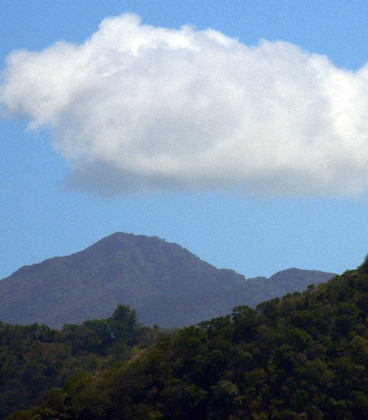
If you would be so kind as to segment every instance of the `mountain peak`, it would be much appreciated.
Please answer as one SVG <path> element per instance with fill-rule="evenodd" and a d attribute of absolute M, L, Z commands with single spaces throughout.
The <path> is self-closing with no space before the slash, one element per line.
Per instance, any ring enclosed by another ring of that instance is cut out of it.
<path fill-rule="evenodd" d="M 205 262 L 178 244 L 170 243 L 160 238 L 117 232 L 70 256 L 52 258 L 35 265 L 24 267 L 0 282 L 0 320 L 15 323 L 28 324 L 37 322 L 60 328 L 64 323 L 78 323 L 88 319 L 108 317 L 118 304 L 128 305 L 137 310 L 140 320 L 149 325 L 157 324 L 166 327 L 190 325 L 200 321 L 229 313 L 234 306 L 246 304 L 252 307 L 266 299 L 282 295 L 286 292 L 305 289 L 307 284 L 320 282 L 320 278 L 311 272 L 307 274 L 286 269 L 286 285 L 278 273 L 265 283 L 263 280 L 245 281 L 245 277 L 229 269 L 219 269 Z M 305 276 L 309 283 L 305 284 Z"/>

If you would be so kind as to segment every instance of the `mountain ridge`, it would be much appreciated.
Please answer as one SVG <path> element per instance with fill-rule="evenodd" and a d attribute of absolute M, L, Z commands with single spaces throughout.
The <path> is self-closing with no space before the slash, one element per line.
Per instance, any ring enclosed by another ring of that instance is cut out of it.
<path fill-rule="evenodd" d="M 0 320 L 13 323 L 29 324 L 35 322 L 48 324 L 53 327 L 60 327 L 66 323 L 77 323 L 89 319 L 107 317 L 118 304 L 129 305 L 136 309 L 142 322 L 148 325 L 157 324 L 166 327 L 173 327 L 189 325 L 227 313 L 235 306 L 242 304 L 254 306 L 264 300 L 268 300 L 294 290 L 292 286 L 281 285 L 279 272 L 269 279 L 248 279 L 230 269 L 217 269 L 178 244 L 168 242 L 155 236 L 151 237 L 118 232 L 100 240 L 83 250 L 67 256 L 51 258 L 37 264 L 22 267 L 6 278 L 0 281 Z M 335 274 L 308 270 L 288 269 L 293 271 L 294 278 L 300 279 L 294 291 L 306 289 L 305 278 L 310 279 L 312 283 L 319 283 L 327 280 Z M 270 280 L 275 276 L 276 284 Z"/>
<path fill-rule="evenodd" d="M 83 418 L 97 420 L 134 420 L 138 419 L 187 420 L 259 419 L 270 420 L 352 420 L 368 418 L 368 384 L 367 380 L 368 360 L 368 258 L 356 270 L 348 270 L 324 283 L 300 293 L 291 294 L 259 304 L 255 309 L 244 305 L 236 307 L 228 315 L 201 322 L 197 325 L 173 331 L 161 331 L 156 328 L 142 328 L 126 321 L 135 314 L 123 306 L 108 319 L 89 321 L 80 325 L 66 326 L 59 332 L 41 326 L 19 327 L 0 325 L 3 329 L 2 352 L 10 355 L 0 367 L 5 375 L 12 375 L 2 392 L 5 407 L 0 406 L 4 413 L 14 412 L 7 419 L 16 420 L 43 418 Z M 35 345 L 42 349 L 36 359 L 32 358 L 30 367 L 26 356 L 35 354 Z M 121 340 L 105 333 L 107 328 L 114 328 Z M 111 354 L 125 359 L 124 363 L 111 363 Z M 47 351 L 56 344 L 60 347 L 58 352 Z M 291 276 L 298 274 L 298 270 L 290 269 L 287 274 Z M 99 354 L 99 364 L 89 363 Z M 77 357 L 79 364 L 69 363 Z M 135 346 L 129 351 L 128 342 Z M 89 356 L 88 364 L 82 361 Z"/>

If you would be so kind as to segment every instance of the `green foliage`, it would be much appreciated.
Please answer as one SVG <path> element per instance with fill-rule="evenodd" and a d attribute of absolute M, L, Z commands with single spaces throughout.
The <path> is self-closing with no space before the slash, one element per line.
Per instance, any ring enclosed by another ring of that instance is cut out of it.
<path fill-rule="evenodd" d="M 359 266 L 357 270 L 359 273 L 366 274 L 368 273 L 368 255 L 367 255 L 364 260 L 363 263 Z"/>
<path fill-rule="evenodd" d="M 106 393 L 99 390 L 96 377 L 98 373 L 126 360 L 140 348 L 146 348 L 152 344 L 159 331 L 151 328 L 143 327 L 138 323 L 136 312 L 128 307 L 119 305 L 109 319 L 87 321 L 80 325 L 65 325 L 61 331 L 54 330 L 44 325 L 35 324 L 28 326 L 22 326 L 0 323 L 0 419 L 4 418 L 13 411 L 26 408 L 33 404 L 40 404 L 41 408 L 33 409 L 31 418 L 28 413 L 24 418 L 58 419 L 56 413 L 65 409 L 64 405 L 69 403 L 68 410 L 86 411 L 88 407 L 101 414 L 99 418 L 103 418 Z M 23 414 L 15 414 L 10 418 L 22 418 Z M 76 400 L 70 398 L 69 394 L 76 395 Z M 95 418 L 89 413 L 89 419 Z M 60 390 L 65 386 L 65 391 Z"/>
<path fill-rule="evenodd" d="M 134 354 L 122 363 L 103 366 L 102 362 L 112 356 L 114 346 L 108 341 L 121 336 L 125 345 L 137 343 L 143 332 L 137 326 L 134 312 L 120 307 L 109 320 L 83 324 L 80 331 L 94 350 L 94 367 L 73 374 L 62 389 L 45 395 L 38 407 L 12 414 L 11 420 L 49 418 L 60 419 L 153 420 L 350 420 L 368 418 L 368 275 L 362 270 L 347 272 L 318 287 L 310 287 L 306 292 L 293 294 L 261 304 L 255 310 L 245 306 L 235 307 L 231 315 L 213 319 L 188 328 L 160 335 L 155 345 L 142 349 L 135 347 Z M 70 340 L 70 353 L 72 357 L 87 357 L 86 350 L 78 340 L 74 325 L 61 332 L 60 340 Z M 37 367 L 28 362 L 27 368 L 32 374 L 27 377 L 30 384 L 32 375 L 45 376 L 44 370 L 37 363 Z M 43 352 L 35 346 L 32 350 L 37 360 L 44 361 Z M 17 343 L 16 334 L 7 334 L 13 343 Z M 62 354 L 62 348 L 56 346 L 52 351 Z"/>

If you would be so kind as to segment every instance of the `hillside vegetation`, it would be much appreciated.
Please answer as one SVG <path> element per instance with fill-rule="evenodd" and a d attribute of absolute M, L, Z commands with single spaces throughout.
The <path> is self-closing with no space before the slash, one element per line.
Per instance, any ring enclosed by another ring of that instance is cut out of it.
<path fill-rule="evenodd" d="M 10 415 L 10 420 L 31 419 L 141 420 L 145 419 L 180 420 L 351 420 L 368 418 L 368 262 L 354 271 L 348 271 L 317 287 L 311 287 L 304 293 L 297 293 L 263 303 L 252 309 L 246 306 L 235 307 L 230 315 L 216 318 L 163 336 L 152 346 L 138 352 L 131 358 L 116 365 L 91 373 L 86 369 L 72 376 L 64 387 L 44 393 L 37 407 Z"/>
<path fill-rule="evenodd" d="M 0 323 L 0 420 L 16 409 L 26 408 L 41 401 L 41 397 L 44 392 L 48 395 L 46 391 L 65 386 L 72 375 L 95 375 L 102 370 L 114 366 L 130 357 L 135 352 L 152 344 L 159 333 L 158 329 L 143 327 L 138 323 L 135 311 L 125 306 L 118 306 L 111 317 L 103 320 L 91 320 L 80 325 L 66 324 L 61 331 L 54 330 L 45 325 L 34 324 L 29 326 L 23 326 Z"/>

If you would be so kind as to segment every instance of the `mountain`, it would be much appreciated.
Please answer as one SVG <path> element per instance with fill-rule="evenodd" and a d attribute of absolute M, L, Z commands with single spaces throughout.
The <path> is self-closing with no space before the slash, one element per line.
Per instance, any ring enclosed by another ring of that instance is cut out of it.
<path fill-rule="evenodd" d="M 254 309 L 244 306 L 235 307 L 229 315 L 202 322 L 197 325 L 156 336 L 155 344 L 143 347 L 136 346 L 131 357 L 123 363 L 111 365 L 106 369 L 101 368 L 102 362 L 110 357 L 110 352 L 101 354 L 98 365 L 91 369 L 92 362 L 82 367 L 57 388 L 48 386 L 48 391 L 38 395 L 38 401 L 28 400 L 33 406 L 10 415 L 7 420 L 42 419 L 135 420 L 139 419 L 184 420 L 222 420 L 226 419 L 281 420 L 347 420 L 368 419 L 368 259 L 357 270 L 349 271 L 305 292 L 292 294 L 260 304 Z M 17 393 L 14 383 L 33 381 L 47 389 L 48 382 L 62 370 L 58 367 L 61 351 L 55 352 L 56 343 L 33 341 L 25 327 L 13 327 L 13 332 L 8 326 L 0 343 L 0 350 L 13 356 L 4 359 L 7 370 L 0 366 L 8 380 L 10 374 L 16 378 L 4 382 L 6 404 L 11 390 Z M 65 335 L 63 346 L 79 344 L 77 333 L 73 341 Z M 79 357 L 78 361 L 94 355 L 86 350 Z M 17 377 L 17 367 L 24 366 L 29 369 Z M 89 321 L 97 327 L 101 321 Z M 35 344 L 43 350 L 35 353 Z M 66 367 L 71 364 L 64 355 Z"/>
<path fill-rule="evenodd" d="M 52 258 L 38 264 L 23 267 L 0 282 L 0 321 L 22 324 L 41 323 L 58 328 L 67 323 L 78 323 L 88 319 L 107 318 L 118 304 L 128 305 L 136 309 L 140 320 L 147 325 L 157 324 L 164 327 L 174 327 L 194 324 L 200 321 L 228 313 L 235 306 L 243 304 L 254 306 L 263 301 L 294 291 L 304 290 L 311 283 L 322 283 L 330 278 L 335 274 L 316 271 L 292 269 L 278 273 L 269 279 L 261 278 L 245 280 L 244 276 L 227 269 L 218 269 L 202 260 L 177 244 L 169 243 L 156 237 L 139 236 L 123 233 L 116 233 L 101 240 L 84 250 L 69 256 Z"/>
<path fill-rule="evenodd" d="M 273 275 L 269 278 L 261 277 L 246 280 L 249 287 L 251 284 L 256 288 L 258 292 L 256 296 L 256 304 L 297 291 L 305 291 L 309 285 L 314 284 L 316 285 L 328 281 L 336 274 L 323 272 L 315 270 L 303 270 L 295 268 L 288 268 L 290 269 L 283 270 Z M 251 304 L 250 306 L 255 306 Z"/>

